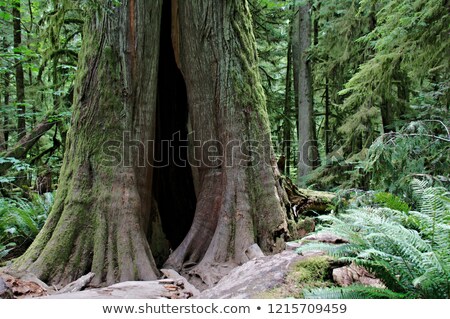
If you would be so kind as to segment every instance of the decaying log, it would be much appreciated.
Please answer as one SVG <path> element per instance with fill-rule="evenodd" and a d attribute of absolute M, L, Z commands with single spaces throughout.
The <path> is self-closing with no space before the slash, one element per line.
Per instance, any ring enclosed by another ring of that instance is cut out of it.
<path fill-rule="evenodd" d="M 187 279 L 182 276 L 175 271 L 171 269 L 161 269 L 161 271 L 164 275 L 166 277 L 169 279 L 173 279 L 176 282 L 182 282 L 183 288 L 183 289 L 186 293 L 190 295 L 189 297 L 197 297 L 200 293 L 200 292 L 197 288 L 187 281 Z M 180 286 L 180 284 L 177 285 Z"/>
<path fill-rule="evenodd" d="M 71 293 L 80 291 L 87 287 L 95 275 L 95 274 L 91 272 L 81 277 L 75 281 L 67 285 L 58 291 L 56 294 Z"/>
<path fill-rule="evenodd" d="M 0 279 L 0 299 L 15 299 L 14 295 L 12 291 L 8 286 L 1 276 Z"/>
<path fill-rule="evenodd" d="M 55 294 L 44 297 L 46 299 L 156 299 L 167 298 L 168 290 L 161 285 L 156 281 L 134 281 L 132 282 L 123 282 L 102 288 L 85 290 L 71 293 Z"/>
<path fill-rule="evenodd" d="M 319 215 L 329 213 L 330 211 L 329 207 L 335 197 L 335 194 L 328 192 L 320 191 L 316 191 L 308 189 L 304 189 L 297 187 L 288 177 L 282 177 L 280 181 L 283 188 L 286 192 L 290 203 L 289 219 L 293 219 L 297 220 L 298 216 L 304 216 Z"/>
<path fill-rule="evenodd" d="M 35 281 L 31 280 L 33 276 L 30 274 L 27 281 L 25 274 L 16 275 L 8 274 L 10 273 L 0 272 L 0 293 L 3 296 L 0 298 L 25 298 L 47 296 L 47 289 L 45 288 L 45 284 L 42 285 Z M 1 291 L 3 289 L 3 294 Z"/>

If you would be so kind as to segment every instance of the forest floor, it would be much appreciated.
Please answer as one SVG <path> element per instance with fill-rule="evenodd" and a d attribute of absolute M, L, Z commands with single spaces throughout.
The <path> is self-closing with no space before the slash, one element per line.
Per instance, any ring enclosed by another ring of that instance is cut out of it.
<path fill-rule="evenodd" d="M 162 269 L 163 278 L 157 281 L 141 282 L 125 282 L 102 288 L 89 286 L 94 274 L 90 273 L 63 288 L 50 287 L 30 273 L 19 274 L 0 269 L 0 298 L 83 298 L 87 299 L 98 298 L 167 298 L 174 299 L 197 298 L 265 298 L 302 297 L 301 291 L 305 286 L 320 287 L 332 285 L 331 278 L 330 261 L 326 258 L 318 258 L 324 253 L 316 252 L 300 255 L 294 252 L 299 244 L 295 242 L 286 243 L 286 250 L 279 254 L 269 256 L 265 256 L 257 245 L 248 262 L 235 268 L 212 287 L 208 287 L 196 277 L 185 274 L 181 275 L 172 270 Z M 310 209 L 327 215 L 329 206 L 335 194 L 324 192 L 315 192 L 297 187 L 286 177 L 282 182 L 291 206 L 296 214 L 300 214 Z M 303 222 L 296 223 L 292 230 L 293 239 L 304 237 L 315 229 L 315 222 L 306 222 L 311 219 L 307 217 Z M 309 268 L 313 269 L 312 274 Z"/>
<path fill-rule="evenodd" d="M 30 274 L 7 274 L 0 272 L 0 295 L 8 296 L 2 290 L 2 284 L 5 290 L 9 288 L 11 298 L 40 298 L 63 299 L 153 299 L 185 299 L 189 298 L 208 299 L 226 299 L 237 298 L 241 299 L 258 298 L 270 299 L 277 298 L 303 298 L 303 289 L 341 285 L 347 285 L 355 282 L 360 282 L 367 285 L 378 286 L 382 283 L 362 269 L 356 269 L 350 266 L 337 263 L 320 251 L 311 251 L 299 255 L 294 250 L 306 241 L 341 242 L 338 238 L 327 236 L 320 237 L 312 235 L 307 237 L 302 241 L 288 243 L 286 250 L 279 254 L 255 258 L 234 269 L 214 286 L 202 292 L 173 270 L 165 269 L 160 270 L 164 275 L 162 279 L 154 281 L 138 282 L 125 282 L 102 288 L 87 288 L 92 277 L 92 273 L 84 276 L 60 290 L 49 287 Z"/>
<path fill-rule="evenodd" d="M 256 258 L 234 269 L 215 286 L 201 292 L 184 278 L 172 270 L 162 269 L 163 278 L 155 281 L 137 282 L 125 282 L 102 288 L 87 288 L 92 277 L 90 273 L 62 289 L 57 291 L 53 287 L 49 287 L 35 278 L 30 274 L 12 274 L 0 273 L 0 291 L 2 280 L 11 291 L 11 297 L 22 298 L 80 299 L 114 298 L 119 299 L 157 299 L 161 298 L 176 299 L 199 298 L 203 299 L 218 298 L 254 298 L 277 287 L 282 286 L 293 264 L 308 257 L 298 255 L 293 251 L 285 251 L 280 254 Z"/>

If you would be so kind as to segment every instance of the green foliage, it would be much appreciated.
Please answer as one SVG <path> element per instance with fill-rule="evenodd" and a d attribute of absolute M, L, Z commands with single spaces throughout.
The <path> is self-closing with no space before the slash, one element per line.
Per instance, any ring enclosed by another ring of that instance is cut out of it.
<path fill-rule="evenodd" d="M 397 196 L 394 195 L 389 193 L 383 192 L 379 192 L 374 195 L 374 202 L 393 210 L 404 212 L 404 213 L 409 212 L 410 208 L 410 206 L 404 201 Z"/>
<path fill-rule="evenodd" d="M 449 133 L 427 122 L 428 138 L 419 137 L 420 141 L 395 144 L 394 150 L 407 150 L 407 144 L 421 143 L 425 154 L 424 166 L 418 161 L 392 170 L 392 175 L 384 179 L 384 174 L 367 174 L 360 162 L 365 159 L 369 146 L 373 143 L 372 151 L 379 141 L 375 140 L 384 133 L 391 131 L 406 137 L 400 127 L 408 127 L 410 123 L 424 123 L 423 121 L 442 121 L 448 126 L 448 107 L 450 101 L 449 80 L 450 64 L 447 56 L 450 48 L 450 15 L 445 3 L 439 0 L 427 1 L 418 0 L 406 1 L 394 0 L 372 1 L 368 0 L 314 1 L 312 15 L 316 25 L 316 44 L 310 49 L 313 66 L 315 93 L 314 98 L 318 136 L 324 140 L 327 131 L 330 150 L 327 154 L 327 165 L 320 168 L 310 179 L 310 183 L 324 189 L 357 187 L 366 189 L 371 188 L 396 192 L 403 191 L 401 185 L 408 185 L 414 174 L 423 174 L 448 176 L 448 169 L 442 169 L 438 160 L 438 174 L 434 172 L 433 158 L 427 162 L 433 156 L 447 158 Z M 445 137 L 438 146 L 431 136 Z M 389 170 L 390 163 L 386 161 L 377 165 Z M 398 159 L 409 160 L 410 156 L 399 154 Z M 324 124 L 325 115 L 329 121 L 327 128 Z M 382 144 L 391 138 L 384 135 Z M 432 145 L 431 149 L 426 148 L 427 143 Z M 329 107 L 326 115 L 325 105 Z M 409 139 L 415 135 L 408 134 Z"/>
<path fill-rule="evenodd" d="M 402 299 L 407 298 L 407 295 L 398 293 L 385 289 L 370 287 L 359 285 L 355 285 L 347 287 L 341 287 L 323 288 L 307 289 L 303 291 L 304 297 L 306 299 Z"/>
<path fill-rule="evenodd" d="M 444 188 L 428 187 L 426 182 L 414 181 L 413 187 L 420 211 L 403 212 L 386 208 L 367 207 L 350 209 L 345 213 L 338 216 L 321 216 L 320 219 L 327 224 L 322 231 L 331 232 L 346 239 L 349 243 L 336 246 L 322 243 L 312 243 L 300 248 L 299 252 L 310 250 L 323 250 L 332 256 L 346 262 L 352 262 L 365 267 L 376 275 L 382 280 L 389 290 L 416 298 L 450 298 L 450 194 Z"/>
<path fill-rule="evenodd" d="M 450 161 L 450 142 L 448 125 L 439 119 L 430 120 L 412 121 L 396 132 L 381 135 L 367 148 L 347 159 L 341 158 L 317 169 L 310 177 L 310 183 L 321 189 L 332 189 L 339 192 L 343 189 L 361 188 L 366 190 L 371 189 L 403 196 L 408 204 L 412 204 L 411 197 L 411 181 L 415 178 L 427 179 L 435 185 L 450 188 L 449 170 L 448 165 Z"/>
<path fill-rule="evenodd" d="M 14 172 L 14 173 L 18 173 L 25 174 L 31 170 L 30 166 L 29 164 L 12 157 L 0 157 L 0 165 L 8 163 L 12 164 L 12 166 L 10 170 Z M 11 183 L 12 183 L 17 179 L 17 175 L 11 174 L 7 176 L 0 176 L 0 184 Z"/>
<path fill-rule="evenodd" d="M 287 74 L 288 63 L 293 61 L 288 61 L 291 49 L 291 36 L 292 22 L 295 11 L 293 5 L 293 1 L 271 0 L 250 0 L 249 2 L 253 20 L 253 27 L 257 43 L 259 68 L 263 86 L 266 96 L 268 113 L 270 121 L 272 134 L 272 139 L 276 156 L 278 159 L 282 155 L 288 155 L 284 141 L 288 141 L 291 150 L 289 158 L 286 158 L 285 166 L 289 168 L 292 180 L 296 178 L 296 165 L 292 158 L 297 149 L 296 142 L 296 113 L 293 107 L 295 103 L 292 84 L 293 80 L 292 70 Z M 290 90 L 286 94 L 287 76 L 290 80 Z"/>
<path fill-rule="evenodd" d="M 370 177 L 370 188 L 384 190 L 393 193 L 410 193 L 409 186 L 413 178 L 420 177 L 426 177 L 432 180 L 437 184 L 443 186 L 450 187 L 450 180 L 448 180 L 448 164 L 450 161 L 450 144 L 445 135 L 440 133 L 442 128 L 432 127 L 430 122 L 419 121 L 417 122 L 412 122 L 399 132 L 381 136 L 372 145 L 369 149 L 367 158 L 361 162 L 360 166 Z"/>
<path fill-rule="evenodd" d="M 450 29 L 450 15 L 443 2 L 438 0 L 428 1 L 416 0 L 410 1 L 391 0 L 379 2 L 376 6 L 371 5 L 366 1 L 360 1 L 360 13 L 372 10 L 376 18 L 376 26 L 366 34 L 360 37 L 357 42 L 365 45 L 370 51 L 370 59 L 361 64 L 340 94 L 346 96 L 342 109 L 350 114 L 340 130 L 347 134 L 365 134 L 369 130 L 373 128 L 379 115 L 379 110 L 386 113 L 383 124 L 391 127 L 396 126 L 392 121 L 407 113 L 408 91 L 415 87 L 423 91 L 431 77 L 439 80 L 441 73 L 444 77 L 449 71 L 448 54 L 450 43 L 448 36 Z"/>
<path fill-rule="evenodd" d="M 11 258 L 11 256 L 16 256 L 24 251 L 31 243 L 42 227 L 47 217 L 49 211 L 53 203 L 53 195 L 47 192 L 44 199 L 35 194 L 30 201 L 22 198 L 0 198 L 0 261 L 5 258 Z"/>
<path fill-rule="evenodd" d="M 357 208 L 366 206 L 370 205 L 373 201 L 373 191 L 363 191 L 359 189 L 342 189 L 335 192 L 336 195 L 332 202 L 330 206 L 330 211 L 336 214 L 342 213 L 349 208 Z"/>
<path fill-rule="evenodd" d="M 39 172 L 50 166 L 57 177 L 62 159 L 65 139 L 70 120 L 74 89 L 73 84 L 77 67 L 78 53 L 81 47 L 82 31 L 85 15 L 80 7 L 81 2 L 64 0 L 46 1 L 39 0 L 26 3 L 13 0 L 1 2 L 0 43 L 0 163 L 12 163 L 12 167 L 2 172 L 0 179 L 0 190 L 3 195 L 11 196 L 18 193 L 18 188 L 22 189 L 24 196 L 28 189 L 32 188 Z M 56 123 L 55 127 L 42 136 L 34 140 L 35 144 L 26 154 L 19 158 L 12 158 L 7 153 L 20 144 L 17 128 L 18 118 L 25 118 L 27 134 L 50 114 L 54 114 L 47 119 Z M 13 29 L 12 8 L 20 2 L 22 43 L 18 48 L 13 46 Z M 15 69 L 19 62 L 24 70 L 25 101 L 18 102 L 17 95 L 17 82 Z M 23 106 L 26 114 L 19 114 L 17 110 L 18 106 Z"/>
<path fill-rule="evenodd" d="M 308 52 L 313 74 L 313 100 L 319 146 L 326 163 L 310 176 L 310 184 L 316 188 L 337 190 L 337 198 L 332 210 L 339 213 L 350 207 L 348 213 L 338 217 L 322 217 L 353 240 L 352 244 L 335 247 L 336 253 L 344 259 L 360 261 L 378 272 L 396 293 L 411 293 L 415 296 L 444 295 L 430 288 L 430 279 L 443 274 L 436 261 L 448 261 L 442 246 L 448 233 L 448 195 L 444 189 L 450 189 L 450 137 L 448 117 L 450 101 L 450 66 L 448 56 L 450 49 L 450 16 L 446 0 L 380 0 L 310 0 L 313 44 Z M 69 126 L 79 52 L 82 42 L 82 29 L 85 18 L 99 12 L 110 12 L 124 2 L 119 0 L 105 1 L 89 0 L 75 1 L 63 0 L 22 2 L 21 13 L 22 45 L 13 48 L 12 7 L 18 0 L 0 1 L 0 164 L 13 164 L 0 179 L 0 191 L 4 196 L 29 197 L 35 181 L 42 171 L 51 170 L 56 181 L 65 148 L 64 142 Z M 292 21 L 297 7 L 307 0 L 249 0 L 259 59 L 259 68 L 266 96 L 276 157 L 290 153 L 286 160 L 292 179 L 296 178 L 296 161 L 298 157 L 297 130 L 298 117 L 293 89 L 294 74 L 287 72 L 290 55 Z M 0 198 L 0 258 L 9 257 L 28 245 L 41 225 L 45 210 L 34 196 L 32 200 Z M 18 143 L 17 122 L 20 117 L 25 117 L 28 133 L 50 112 L 54 114 L 47 119 L 55 124 L 54 128 L 44 134 L 23 158 L 17 159 L 5 154 Z M 396 297 L 390 290 L 338 289 L 334 293 L 350 297 L 353 292 L 362 296 Z M 14 68 L 18 63 L 22 64 L 25 74 L 25 102 L 17 102 Z M 418 182 L 410 183 L 416 178 L 427 180 L 432 188 Z M 17 109 L 20 105 L 26 107 L 25 115 L 18 114 Z M 406 263 L 412 270 L 405 269 Z"/>

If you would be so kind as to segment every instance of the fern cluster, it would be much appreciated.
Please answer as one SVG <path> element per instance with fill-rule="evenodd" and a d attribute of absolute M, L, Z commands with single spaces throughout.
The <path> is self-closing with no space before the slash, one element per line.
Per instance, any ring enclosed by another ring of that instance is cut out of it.
<path fill-rule="evenodd" d="M 15 256 L 26 249 L 36 236 L 42 227 L 53 202 L 53 194 L 47 193 L 43 199 L 37 194 L 30 200 L 19 198 L 15 199 L 9 198 L 0 198 L 0 261 L 6 257 Z"/>
<path fill-rule="evenodd" d="M 394 292 L 388 289 L 377 288 L 364 286 L 360 285 L 355 285 L 348 287 L 317 288 L 316 289 L 306 290 L 302 291 L 305 299 L 399 299 L 408 298 L 408 295 Z"/>
<path fill-rule="evenodd" d="M 330 232 L 347 239 L 348 243 L 339 246 L 322 243 L 310 243 L 300 248 L 298 252 L 309 250 L 323 250 L 342 261 L 352 262 L 365 267 L 383 281 L 389 290 L 402 296 L 414 298 L 450 298 L 450 195 L 444 188 L 428 187 L 427 183 L 414 180 L 413 185 L 414 193 L 419 204 L 419 211 L 399 211 L 384 207 L 366 207 L 350 209 L 344 214 L 337 216 L 321 216 L 320 218 L 325 224 L 321 230 L 323 232 Z M 359 291 L 362 287 L 351 287 L 344 290 L 340 289 L 336 295 L 348 296 L 351 290 L 354 295 L 365 296 Z M 324 295 L 324 291 L 304 294 L 309 296 Z M 386 292 L 386 297 L 401 296 Z"/>

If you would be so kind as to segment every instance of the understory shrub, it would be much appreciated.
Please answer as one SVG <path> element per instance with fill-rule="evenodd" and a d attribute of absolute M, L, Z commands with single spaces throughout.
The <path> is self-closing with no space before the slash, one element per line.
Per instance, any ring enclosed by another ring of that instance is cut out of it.
<path fill-rule="evenodd" d="M 382 290 L 361 286 L 356 286 L 331 290 L 313 290 L 305 292 L 305 297 L 319 297 L 366 298 L 370 297 L 381 298 L 444 298 L 450 298 L 450 199 L 449 192 L 443 187 L 430 187 L 427 181 L 414 180 L 412 184 L 413 193 L 418 206 L 418 211 L 396 210 L 391 208 L 367 206 L 349 209 L 344 214 L 324 216 L 319 217 L 323 224 L 320 231 L 333 233 L 345 239 L 349 242 L 341 245 L 334 245 L 322 243 L 310 243 L 298 249 L 298 252 L 313 250 L 324 250 L 331 256 L 345 262 L 353 262 L 368 269 L 384 282 L 388 289 Z M 378 202 L 393 203 L 399 208 L 407 208 L 391 198 Z"/>

